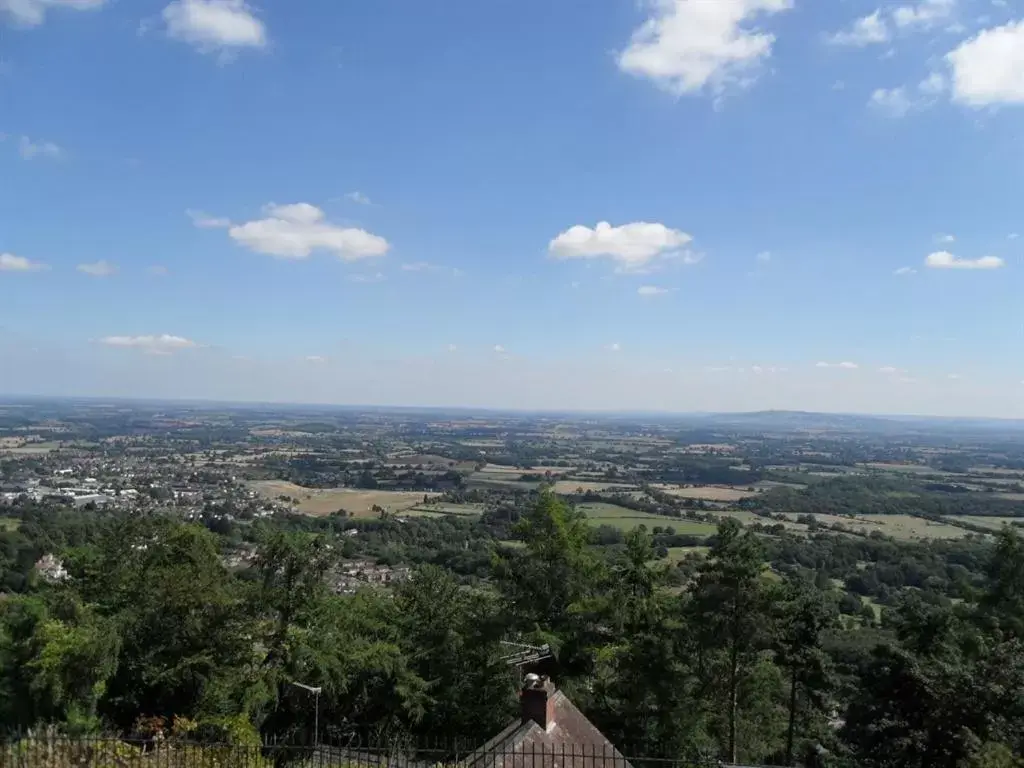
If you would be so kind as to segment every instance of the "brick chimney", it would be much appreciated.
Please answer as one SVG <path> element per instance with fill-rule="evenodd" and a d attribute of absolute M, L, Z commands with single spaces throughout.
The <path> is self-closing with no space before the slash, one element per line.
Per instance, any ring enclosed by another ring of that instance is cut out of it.
<path fill-rule="evenodd" d="M 553 726 L 555 709 L 553 700 L 556 689 L 553 683 L 545 676 L 527 675 L 521 693 L 521 712 L 522 722 L 534 721 L 543 729 L 547 730 Z"/>

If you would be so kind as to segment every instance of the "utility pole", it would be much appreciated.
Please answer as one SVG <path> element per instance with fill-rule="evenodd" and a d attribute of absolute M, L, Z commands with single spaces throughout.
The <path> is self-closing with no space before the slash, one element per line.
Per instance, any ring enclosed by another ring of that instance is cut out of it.
<path fill-rule="evenodd" d="M 315 698 L 314 727 L 314 746 L 318 746 L 318 726 L 319 704 L 319 698 L 322 691 L 322 687 L 314 687 L 298 682 L 293 681 L 289 684 L 313 694 Z"/>

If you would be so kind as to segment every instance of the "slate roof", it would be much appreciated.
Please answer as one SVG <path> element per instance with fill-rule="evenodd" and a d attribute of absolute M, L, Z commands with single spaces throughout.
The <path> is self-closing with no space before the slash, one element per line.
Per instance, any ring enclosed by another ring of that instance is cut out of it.
<path fill-rule="evenodd" d="M 552 693 L 553 721 L 546 730 L 532 719 L 517 719 L 468 757 L 463 764 L 468 768 L 634 768 L 631 764 L 561 691 Z"/>

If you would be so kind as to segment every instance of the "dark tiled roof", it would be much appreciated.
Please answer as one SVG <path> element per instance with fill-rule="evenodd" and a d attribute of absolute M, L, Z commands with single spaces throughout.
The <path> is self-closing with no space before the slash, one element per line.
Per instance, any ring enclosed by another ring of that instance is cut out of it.
<path fill-rule="evenodd" d="M 554 707 L 554 723 L 546 730 L 532 720 L 521 721 L 517 719 L 466 759 L 466 768 L 633 768 L 626 759 L 562 692 L 558 691 L 551 696 Z"/>

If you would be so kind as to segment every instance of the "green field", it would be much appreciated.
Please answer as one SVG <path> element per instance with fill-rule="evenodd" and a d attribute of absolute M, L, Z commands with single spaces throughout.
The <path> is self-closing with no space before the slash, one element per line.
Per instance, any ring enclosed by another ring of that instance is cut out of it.
<path fill-rule="evenodd" d="M 1002 528 L 1004 524 L 1010 524 L 1019 523 L 1024 525 L 1024 517 L 984 516 L 967 515 L 953 518 L 947 518 L 969 523 L 994 530 L 998 530 Z"/>
<path fill-rule="evenodd" d="M 643 524 L 649 528 L 671 526 L 678 534 L 711 535 L 716 532 L 716 526 L 712 524 L 671 517 L 661 516 L 628 509 L 614 504 L 602 503 L 589 503 L 576 506 L 578 510 L 583 512 L 592 526 L 608 525 L 627 531 Z"/>
<path fill-rule="evenodd" d="M 667 562 L 673 564 L 677 563 L 691 556 L 698 555 L 705 555 L 710 551 L 710 547 L 698 546 L 691 547 L 673 547 L 668 549 L 668 557 L 664 560 L 660 560 L 656 562 Z"/>
<path fill-rule="evenodd" d="M 446 515 L 453 515 L 467 517 L 479 517 L 483 511 L 482 505 L 466 504 L 442 503 L 432 503 L 428 504 L 421 504 L 403 513 L 408 516 L 439 517 Z"/>

